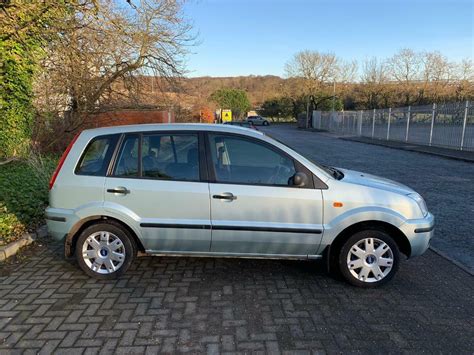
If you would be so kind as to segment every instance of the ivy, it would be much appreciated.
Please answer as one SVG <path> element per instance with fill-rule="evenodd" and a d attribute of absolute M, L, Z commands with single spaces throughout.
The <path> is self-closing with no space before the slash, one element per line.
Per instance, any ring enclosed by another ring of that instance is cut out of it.
<path fill-rule="evenodd" d="M 30 142 L 34 114 L 32 86 L 35 74 L 39 68 L 39 59 L 44 52 L 44 48 L 56 39 L 66 27 L 69 16 L 74 14 L 74 9 L 87 4 L 73 0 L 38 1 L 24 0 L 11 0 L 6 2 L 0 2 L 0 153 L 0 160 L 9 157 L 23 157 L 27 154 Z M 90 0 L 94 5 L 96 0 Z"/>
<path fill-rule="evenodd" d="M 27 151 L 29 143 L 34 113 L 32 102 L 32 84 L 36 66 L 34 57 L 39 47 L 34 41 L 19 42 L 11 39 L 0 41 L 0 158 L 16 156 L 24 156 Z"/>

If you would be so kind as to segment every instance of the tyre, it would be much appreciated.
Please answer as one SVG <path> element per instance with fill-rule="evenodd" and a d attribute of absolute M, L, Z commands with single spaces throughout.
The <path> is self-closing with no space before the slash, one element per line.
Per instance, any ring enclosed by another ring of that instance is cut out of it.
<path fill-rule="evenodd" d="M 269 126 L 269 122 L 267 121 L 263 121 L 263 126 Z"/>
<path fill-rule="evenodd" d="M 136 255 L 136 248 L 132 237 L 127 230 L 117 224 L 109 222 L 100 222 L 87 227 L 80 235 L 77 240 L 75 251 L 77 260 L 82 270 L 88 275 L 98 279 L 114 279 L 125 273 L 131 264 Z"/>
<path fill-rule="evenodd" d="M 369 288 L 379 286 L 386 283 L 392 279 L 398 270 L 400 261 L 400 253 L 397 245 L 393 238 L 383 231 L 374 229 L 361 231 L 356 233 L 345 242 L 340 251 L 338 261 L 340 271 L 345 280 L 355 286 Z"/>

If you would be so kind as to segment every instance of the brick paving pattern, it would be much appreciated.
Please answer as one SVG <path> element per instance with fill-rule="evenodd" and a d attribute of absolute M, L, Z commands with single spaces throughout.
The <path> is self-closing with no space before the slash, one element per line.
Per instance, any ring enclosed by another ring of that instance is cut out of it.
<path fill-rule="evenodd" d="M 403 263 L 398 275 L 391 283 L 381 289 L 369 290 L 358 289 L 327 276 L 322 262 L 195 258 L 169 258 L 147 257 L 138 258 L 124 278 L 113 281 L 99 281 L 86 277 L 73 262 L 62 259 L 60 246 L 53 248 L 49 246 L 24 262 L 18 269 L 0 277 L 0 353 L 16 352 L 82 354 L 111 353 L 235 353 L 264 352 L 273 354 L 315 351 L 325 353 L 360 351 L 366 353 L 412 351 L 472 353 L 474 346 L 474 284 L 472 276 L 430 251 L 425 256 Z"/>

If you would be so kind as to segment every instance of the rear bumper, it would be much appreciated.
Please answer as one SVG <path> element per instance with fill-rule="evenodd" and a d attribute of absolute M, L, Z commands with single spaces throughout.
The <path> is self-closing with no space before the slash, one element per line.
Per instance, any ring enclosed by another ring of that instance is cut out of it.
<path fill-rule="evenodd" d="M 406 236 L 410 242 L 411 250 L 410 257 L 418 256 L 424 253 L 428 249 L 431 239 L 434 235 L 434 231 L 435 221 L 434 216 L 429 212 L 426 217 L 422 219 L 409 220 L 402 225 L 400 229 Z"/>
<path fill-rule="evenodd" d="M 70 232 L 72 228 L 80 219 L 74 214 L 74 210 L 66 209 L 60 209 L 48 207 L 45 212 L 45 217 L 48 230 L 48 234 L 52 237 L 57 240 L 63 240 L 66 235 Z"/>

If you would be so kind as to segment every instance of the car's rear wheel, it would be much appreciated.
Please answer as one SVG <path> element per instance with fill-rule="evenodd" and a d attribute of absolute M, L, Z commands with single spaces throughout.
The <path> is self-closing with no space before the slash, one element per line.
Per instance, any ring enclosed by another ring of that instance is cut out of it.
<path fill-rule="evenodd" d="M 391 280 L 398 270 L 400 261 L 400 253 L 397 244 L 390 235 L 383 231 L 374 229 L 361 231 L 356 233 L 345 242 L 340 251 L 338 262 L 341 273 L 348 282 L 356 286 L 369 288 L 379 286 Z"/>
<path fill-rule="evenodd" d="M 86 228 L 79 236 L 76 245 L 76 258 L 82 270 L 90 276 L 100 279 L 114 279 L 126 272 L 136 255 L 136 249 L 134 246 L 134 241 L 127 230 L 118 225 L 106 222 L 100 222 Z"/>
<path fill-rule="evenodd" d="M 269 124 L 269 122 L 267 121 L 263 121 L 263 126 L 268 126 Z"/>

